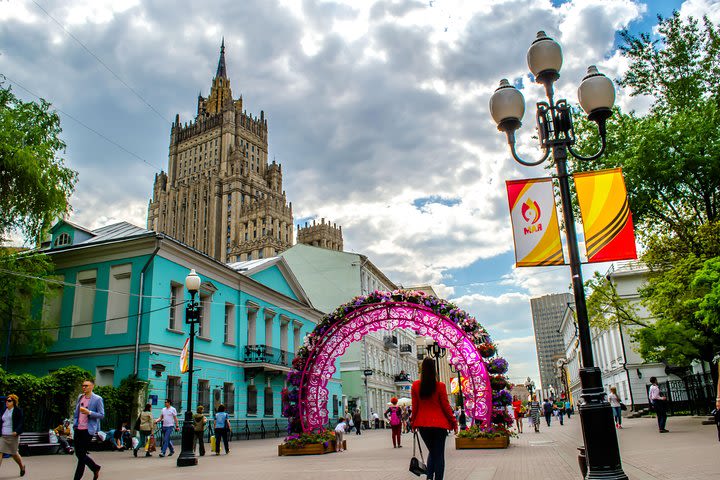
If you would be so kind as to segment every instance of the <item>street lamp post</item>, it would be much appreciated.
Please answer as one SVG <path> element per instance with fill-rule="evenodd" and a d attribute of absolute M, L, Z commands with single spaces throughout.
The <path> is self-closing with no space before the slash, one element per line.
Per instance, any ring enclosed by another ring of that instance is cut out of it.
<path fill-rule="evenodd" d="M 450 369 L 452 373 L 457 373 L 458 377 L 458 381 L 459 401 L 459 405 L 464 408 L 464 405 L 462 388 L 461 373 L 459 369 L 454 366 L 455 365 L 450 364 Z"/>
<path fill-rule="evenodd" d="M 425 342 L 426 346 L 427 354 L 435 360 L 436 366 L 437 380 L 440 381 L 439 363 L 439 359 L 446 355 L 446 349 L 442 347 L 430 337 L 426 337 Z"/>
<path fill-rule="evenodd" d="M 182 449 L 177 461 L 177 467 L 197 465 L 197 459 L 194 454 L 193 447 L 194 428 L 192 414 L 192 387 L 193 367 L 195 324 L 199 322 L 200 318 L 200 306 L 195 297 L 200 288 L 201 280 L 193 268 L 185 279 L 185 286 L 191 296 L 190 302 L 186 305 L 186 321 L 190 326 L 188 357 L 188 382 L 187 403 L 182 431 Z"/>
<path fill-rule="evenodd" d="M 600 369 L 594 366 L 588 317 L 568 178 L 567 163 L 568 153 L 578 160 L 594 160 L 604 153 L 606 145 L 606 120 L 611 116 L 615 95 L 613 84 L 608 78 L 598 72 L 596 66 L 590 66 L 578 90 L 579 102 L 591 121 L 596 122 L 602 145 L 597 153 L 589 157 L 583 157 L 572 149 L 575 140 L 571 110 L 566 100 L 555 101 L 553 97 L 553 84 L 560 77 L 559 72 L 562 65 L 562 53 L 560 45 L 542 32 L 538 32 L 537 38 L 528 51 L 527 56 L 528 65 L 537 82 L 544 85 L 548 101 L 537 103 L 536 117 L 538 136 L 545 155 L 538 161 L 525 161 L 518 156 L 515 147 L 515 132 L 521 125 L 525 104 L 522 94 L 504 78 L 490 100 L 491 115 L 498 125 L 499 130 L 505 132 L 514 159 L 526 167 L 542 164 L 552 153 L 556 169 L 564 221 L 578 324 L 583 367 L 580 371 L 583 404 L 579 409 L 588 464 L 587 479 L 615 479 L 624 480 L 628 478 L 622 469 L 619 449 L 610 407 L 605 398 Z"/>

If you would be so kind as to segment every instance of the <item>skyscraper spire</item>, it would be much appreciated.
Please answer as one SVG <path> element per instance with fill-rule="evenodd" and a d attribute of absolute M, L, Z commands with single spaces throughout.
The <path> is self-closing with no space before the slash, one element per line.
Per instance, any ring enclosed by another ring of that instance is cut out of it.
<path fill-rule="evenodd" d="M 225 60 L 225 56 L 224 37 L 222 37 L 222 41 L 219 61 L 216 74 L 216 79 L 218 77 L 227 79 Z"/>

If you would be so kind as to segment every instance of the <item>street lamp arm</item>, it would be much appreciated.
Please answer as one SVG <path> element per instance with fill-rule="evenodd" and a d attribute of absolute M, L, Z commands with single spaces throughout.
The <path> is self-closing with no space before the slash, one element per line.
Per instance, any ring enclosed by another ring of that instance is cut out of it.
<path fill-rule="evenodd" d="M 601 120 L 603 121 L 598 122 L 598 127 L 601 143 L 600 150 L 596 153 L 592 155 L 586 157 L 581 155 L 573 149 L 569 143 L 567 147 L 570 154 L 575 158 L 582 161 L 591 161 L 596 159 L 603 155 L 606 149 L 607 144 L 606 137 L 605 124 L 605 120 Z"/>
<path fill-rule="evenodd" d="M 539 160 L 533 162 L 529 162 L 522 159 L 517 153 L 515 146 L 515 138 L 514 131 L 507 131 L 506 134 L 508 138 L 508 143 L 510 146 L 511 153 L 514 159 L 519 163 L 525 166 L 536 166 L 541 164 L 546 161 L 549 156 L 550 152 L 550 148 L 545 148 L 543 157 Z"/>

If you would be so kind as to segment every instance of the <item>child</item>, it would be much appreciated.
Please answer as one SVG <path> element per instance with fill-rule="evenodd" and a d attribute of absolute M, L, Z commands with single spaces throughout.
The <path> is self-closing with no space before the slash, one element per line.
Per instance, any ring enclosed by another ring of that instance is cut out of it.
<path fill-rule="evenodd" d="M 335 428 L 336 452 L 342 452 L 343 450 L 342 445 L 343 447 L 343 442 L 344 434 L 346 431 L 347 426 L 345 418 L 340 417 L 337 425 Z"/>

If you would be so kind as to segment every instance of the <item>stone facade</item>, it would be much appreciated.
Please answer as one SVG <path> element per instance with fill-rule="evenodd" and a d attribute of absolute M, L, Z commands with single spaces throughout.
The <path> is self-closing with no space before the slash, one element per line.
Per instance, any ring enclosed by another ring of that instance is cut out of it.
<path fill-rule="evenodd" d="M 268 164 L 268 125 L 263 110 L 257 118 L 243 110 L 243 98 L 234 101 L 226 69 L 223 42 L 216 74 L 208 97 L 198 96 L 196 117 L 194 121 L 182 125 L 178 114 L 172 125 L 169 151 L 168 172 L 160 172 L 155 179 L 152 199 L 149 204 L 147 228 L 170 236 L 223 262 L 241 261 L 272 257 L 293 245 L 293 227 L 292 204 L 288 202 L 282 187 L 282 167 L 274 161 Z"/>
<path fill-rule="evenodd" d="M 311 226 L 306 222 L 304 227 L 298 227 L 298 243 L 338 251 L 343 251 L 342 227 L 335 224 L 326 223 L 324 217 L 318 225 L 314 220 Z"/>

